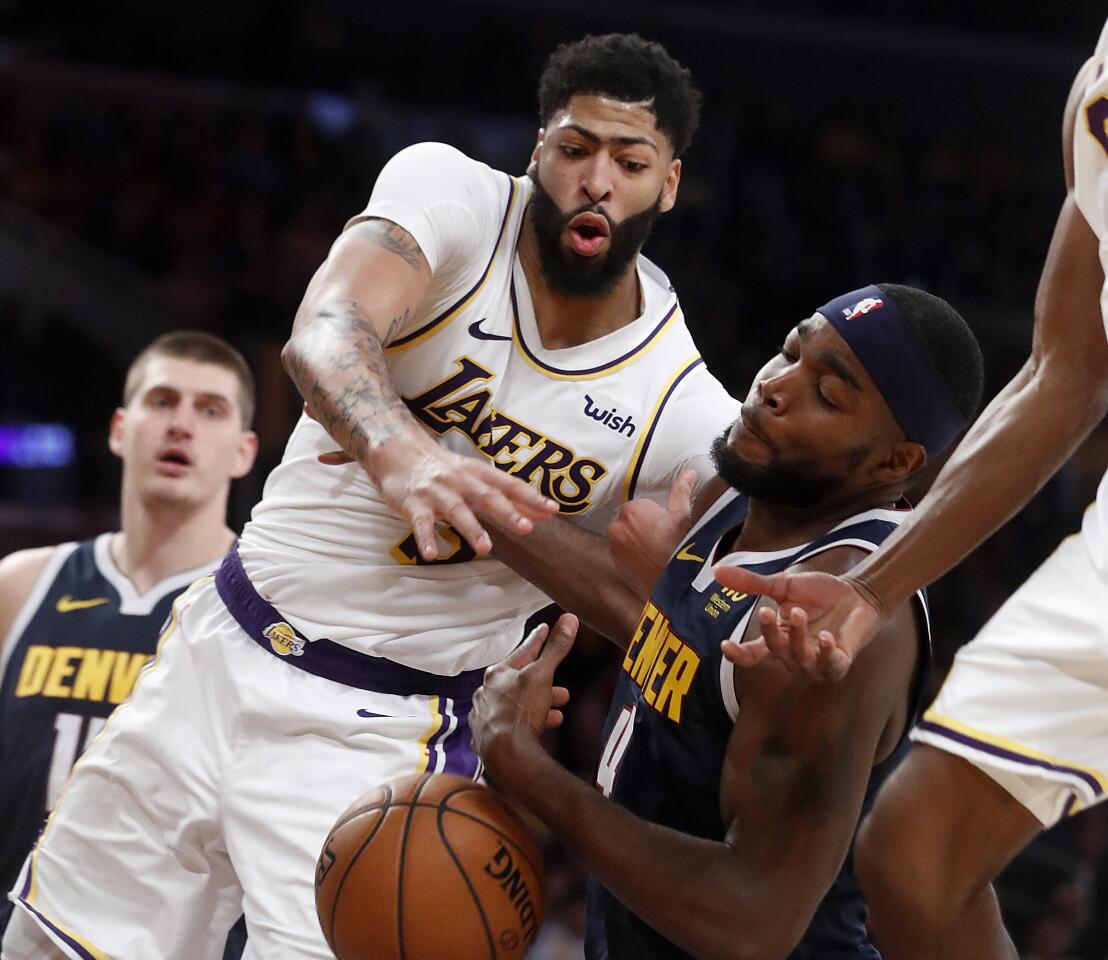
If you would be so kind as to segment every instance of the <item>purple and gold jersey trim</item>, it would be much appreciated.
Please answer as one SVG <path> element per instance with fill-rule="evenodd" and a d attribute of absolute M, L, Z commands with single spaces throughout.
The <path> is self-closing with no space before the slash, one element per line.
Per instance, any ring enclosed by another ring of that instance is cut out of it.
<path fill-rule="evenodd" d="M 484 668 L 474 669 L 450 677 L 427 672 L 379 657 L 363 654 L 328 639 L 309 640 L 299 635 L 283 616 L 257 593 L 244 570 L 237 552 L 237 546 L 232 546 L 215 576 L 215 586 L 223 603 L 244 632 L 267 652 L 282 659 L 288 665 L 320 677 L 352 687 L 397 696 L 429 695 L 468 701 L 483 680 Z"/>
<path fill-rule="evenodd" d="M 485 284 L 503 244 L 507 225 L 519 191 L 514 179 L 509 177 L 509 194 L 493 253 L 479 279 L 466 293 L 445 311 L 418 329 L 393 341 L 385 347 L 385 352 L 399 351 L 423 341 L 464 308 L 477 294 Z"/>
<path fill-rule="evenodd" d="M 1040 770 L 1052 780 L 1065 779 L 1071 781 L 1078 781 L 1091 792 L 1092 798 L 1098 798 L 1108 792 L 1108 777 L 1093 768 L 1051 756 L 1014 741 L 978 730 L 951 718 L 928 711 L 917 725 L 919 730 L 969 748 L 982 754 L 1011 762 L 1023 766 Z"/>
<path fill-rule="evenodd" d="M 682 363 L 672 377 L 659 398 L 651 415 L 647 429 L 641 434 L 624 481 L 623 500 L 629 500 L 634 497 L 638 480 L 649 446 L 666 405 L 684 378 L 695 369 L 704 364 L 702 359 L 697 353 Z"/>
<path fill-rule="evenodd" d="M 594 366 L 577 370 L 561 369 L 546 363 L 534 354 L 527 344 L 522 332 L 514 278 L 509 289 L 510 299 L 513 315 L 513 341 L 517 349 L 530 366 L 544 375 L 554 379 L 567 380 L 580 380 L 591 379 L 612 373 L 623 368 L 643 355 L 658 342 L 663 334 L 680 314 L 679 303 L 676 299 L 655 327 L 638 344 L 614 359 Z"/>
<path fill-rule="evenodd" d="M 20 896 L 18 903 L 47 933 L 53 941 L 63 948 L 71 956 L 77 957 L 81 960 L 112 960 L 108 955 L 83 938 L 67 930 L 54 922 L 28 903 L 24 896 Z"/>

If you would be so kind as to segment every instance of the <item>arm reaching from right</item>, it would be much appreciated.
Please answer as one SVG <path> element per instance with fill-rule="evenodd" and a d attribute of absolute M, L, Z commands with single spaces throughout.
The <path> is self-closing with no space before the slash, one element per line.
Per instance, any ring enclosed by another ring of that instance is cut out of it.
<path fill-rule="evenodd" d="M 920 506 L 879 549 L 841 578 L 818 573 L 780 574 L 767 579 L 735 567 L 717 569 L 716 578 L 727 588 L 769 596 L 779 604 L 780 614 L 762 620 L 763 636 L 752 643 L 724 648 L 729 660 L 748 667 L 770 653 L 789 667 L 831 680 L 843 676 L 857 652 L 872 638 L 888 614 L 919 588 L 936 580 L 1022 508 L 1065 461 L 1108 411 L 1108 342 L 1099 299 L 1105 279 L 1098 254 L 1098 240 L 1077 207 L 1074 195 L 1073 138 L 1075 118 L 1084 93 L 1088 64 L 1076 77 L 1067 106 L 1062 134 L 1067 192 L 1046 258 L 1035 303 L 1033 352 L 1023 368 L 989 405 L 959 444 Z"/>
<path fill-rule="evenodd" d="M 479 512 L 509 529 L 526 534 L 534 521 L 548 518 L 557 507 L 530 486 L 479 459 L 455 454 L 436 444 L 415 421 L 391 385 L 382 349 L 394 332 L 420 304 L 429 289 L 431 269 L 414 237 L 398 225 L 383 219 L 365 219 L 342 233 L 308 287 L 281 359 L 316 420 L 353 460 L 377 483 L 387 504 L 412 526 L 422 557 L 432 561 L 437 553 L 434 525 L 437 520 L 449 521 L 479 554 L 491 549 L 490 537 L 476 517 Z"/>

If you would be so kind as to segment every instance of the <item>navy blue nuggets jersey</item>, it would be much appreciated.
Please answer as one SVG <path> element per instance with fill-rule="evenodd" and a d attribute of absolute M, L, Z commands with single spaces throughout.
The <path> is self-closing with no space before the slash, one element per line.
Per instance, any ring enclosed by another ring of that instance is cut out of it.
<path fill-rule="evenodd" d="M 759 598 L 724 589 L 712 576 L 720 541 L 744 521 L 747 499 L 728 491 L 707 513 L 664 569 L 626 653 L 607 720 L 596 784 L 606 795 L 642 818 L 695 836 L 721 842 L 726 835 L 718 798 L 725 750 L 739 714 L 732 667 L 719 650 L 723 639 L 740 640 Z M 789 960 L 879 958 L 865 930 L 866 911 L 849 857 Z M 670 960 L 688 956 L 593 881 L 590 888 L 586 956 L 591 960 Z M 728 560 L 768 575 L 834 547 L 853 545 L 872 551 L 895 529 L 904 511 L 877 509 L 854 516 L 811 543 L 780 551 L 733 553 Z M 910 720 L 918 713 L 929 654 L 926 620 L 926 597 L 921 593 L 921 661 L 913 684 Z M 891 757 L 873 769 L 866 793 L 866 805 L 908 746 L 906 732 Z"/>
<path fill-rule="evenodd" d="M 140 595 L 112 562 L 109 549 L 110 533 L 79 544 L 67 543 L 55 549 L 3 643 L 2 680 L 0 684 L 0 823 L 0 881 L 4 895 L 11 888 L 76 759 L 100 729 L 113 709 L 129 695 L 138 673 L 152 655 L 173 600 L 196 578 L 212 570 L 216 562 L 176 575 Z M 0 931 L 5 926 L 12 905 L 6 899 L 0 900 Z"/>

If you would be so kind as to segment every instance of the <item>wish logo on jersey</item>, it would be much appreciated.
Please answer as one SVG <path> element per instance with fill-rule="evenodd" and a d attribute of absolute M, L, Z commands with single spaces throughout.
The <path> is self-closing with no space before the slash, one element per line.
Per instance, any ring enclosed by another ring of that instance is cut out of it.
<path fill-rule="evenodd" d="M 633 437 L 636 427 L 630 414 L 623 414 L 609 401 L 599 396 L 595 399 L 587 393 L 584 398 L 584 414 L 591 419 L 628 438 Z"/>
<path fill-rule="evenodd" d="M 689 690 L 701 662 L 699 654 L 672 631 L 669 619 L 653 603 L 648 602 L 633 636 L 621 667 L 642 691 L 645 704 L 677 723 L 681 722 L 684 699 Z"/>
<path fill-rule="evenodd" d="M 556 501 L 563 515 L 581 513 L 589 508 L 593 486 L 609 471 L 597 460 L 576 456 L 572 450 L 533 428 L 514 419 L 491 405 L 491 392 L 484 385 L 495 379 L 495 375 L 470 358 L 462 357 L 455 361 L 458 371 L 416 397 L 404 399 L 415 418 L 441 436 L 454 429 L 463 434 L 501 470 L 537 487 L 543 495 Z"/>

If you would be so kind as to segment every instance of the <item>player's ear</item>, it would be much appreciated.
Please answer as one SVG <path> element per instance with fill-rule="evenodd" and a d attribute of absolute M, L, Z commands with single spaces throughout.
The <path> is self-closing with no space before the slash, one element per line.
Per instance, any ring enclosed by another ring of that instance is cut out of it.
<path fill-rule="evenodd" d="M 109 427 L 108 444 L 110 450 L 116 457 L 122 457 L 123 453 L 123 445 L 124 423 L 126 413 L 123 408 L 117 408 L 113 413 L 111 418 Z"/>
<path fill-rule="evenodd" d="M 253 467 L 256 458 L 258 447 L 258 439 L 256 433 L 252 431 L 244 431 L 241 436 L 238 449 L 230 475 L 231 479 L 238 479 L 248 474 Z"/>
<path fill-rule="evenodd" d="M 543 145 L 545 132 L 545 128 L 539 128 L 536 138 L 536 142 L 532 152 L 527 170 L 529 176 L 534 177 Z"/>
<path fill-rule="evenodd" d="M 876 466 L 874 472 L 874 479 L 882 485 L 899 483 L 906 480 L 926 463 L 927 457 L 925 448 L 920 444 L 906 440 L 900 440 L 891 445 L 886 455 Z"/>
<path fill-rule="evenodd" d="M 667 212 L 672 209 L 676 202 L 678 187 L 680 180 L 682 165 L 680 159 L 675 159 L 670 162 L 669 170 L 665 179 L 659 200 L 661 213 Z"/>

